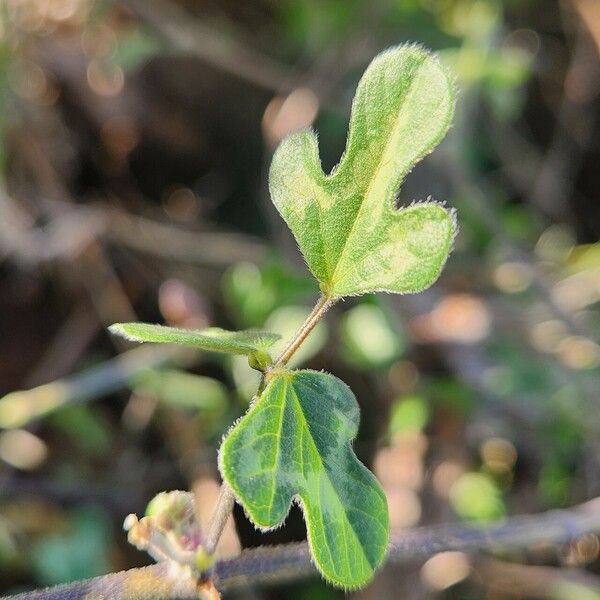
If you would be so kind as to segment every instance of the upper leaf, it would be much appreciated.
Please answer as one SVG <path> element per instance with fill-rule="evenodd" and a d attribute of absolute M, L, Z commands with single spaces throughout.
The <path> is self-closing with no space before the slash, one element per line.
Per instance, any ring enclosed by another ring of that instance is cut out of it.
<path fill-rule="evenodd" d="M 358 461 L 349 444 L 358 431 L 359 409 L 351 390 L 333 375 L 311 371 L 281 371 L 274 372 L 269 383 L 248 412 L 231 431 L 221 446 L 219 461 L 222 476 L 232 488 L 251 518 L 258 527 L 266 529 L 280 525 L 285 518 L 295 498 L 302 504 L 307 525 L 310 548 L 317 566 L 327 580 L 342 587 L 355 588 L 367 583 L 384 558 L 388 543 L 388 516 L 386 499 L 377 481 L 367 468 Z"/>
<path fill-rule="evenodd" d="M 316 136 L 311 130 L 293 133 L 281 143 L 274 155 L 270 173 L 270 191 L 275 205 L 294 234 L 308 265 L 326 295 L 336 297 L 379 291 L 405 293 L 421 291 L 436 281 L 450 251 L 456 230 L 454 214 L 437 203 L 427 202 L 396 210 L 395 199 L 401 182 L 414 165 L 437 145 L 449 127 L 454 111 L 454 88 L 449 76 L 435 57 L 419 47 L 414 45 L 396 47 L 382 53 L 373 60 L 361 79 L 354 99 L 346 150 L 337 168 L 328 176 L 323 173 L 320 163 Z"/>
<path fill-rule="evenodd" d="M 229 331 L 218 328 L 209 328 L 200 330 L 184 329 L 151 324 L 135 323 L 118 323 L 109 327 L 110 332 L 132 341 L 141 342 L 170 343 L 188 346 L 203 350 L 216 352 L 252 356 L 263 352 L 281 337 L 277 334 L 257 330 Z"/>

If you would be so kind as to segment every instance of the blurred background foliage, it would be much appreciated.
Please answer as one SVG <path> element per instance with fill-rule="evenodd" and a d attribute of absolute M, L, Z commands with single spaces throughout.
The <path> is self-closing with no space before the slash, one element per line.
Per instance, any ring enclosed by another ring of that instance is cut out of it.
<path fill-rule="evenodd" d="M 333 168 L 343 150 L 352 94 L 364 67 L 381 48 L 416 41 L 437 51 L 455 73 L 460 92 L 455 126 L 437 151 L 410 174 L 399 196 L 399 206 L 430 195 L 457 208 L 461 231 L 445 273 L 433 288 L 418 296 L 349 299 L 336 308 L 297 355 L 296 364 L 331 371 L 349 383 L 362 406 L 362 425 L 355 449 L 381 480 L 388 497 L 394 529 L 461 519 L 485 524 L 515 514 L 567 506 L 600 495 L 600 343 L 600 61 L 600 4 L 595 0 L 252 0 L 4 0 L 0 5 L 0 459 L 0 592 L 13 592 L 143 564 L 145 557 L 126 546 L 120 527 L 127 512 L 141 512 L 152 495 L 166 489 L 194 489 L 204 521 L 210 514 L 217 490 L 216 451 L 224 432 L 244 411 L 256 385 L 256 375 L 241 361 L 167 348 L 131 348 L 106 334 L 109 323 L 136 319 L 182 326 L 265 327 L 288 337 L 307 314 L 317 292 L 284 225 L 269 202 L 265 179 L 272 150 L 289 131 L 312 124 L 318 129 L 324 169 Z M 573 544 L 490 559 L 453 552 L 436 555 L 423 566 L 386 568 L 358 598 L 547 598 L 573 600 L 600 597 L 600 543 L 596 537 L 574 535 Z M 261 537 L 238 510 L 220 549 L 223 556 L 236 553 L 240 547 L 304 539 L 301 513 L 294 509 L 284 528 Z M 288 598 L 341 598 L 316 580 L 284 588 Z M 285 592 L 277 588 L 244 590 L 243 597 L 278 598 Z"/>

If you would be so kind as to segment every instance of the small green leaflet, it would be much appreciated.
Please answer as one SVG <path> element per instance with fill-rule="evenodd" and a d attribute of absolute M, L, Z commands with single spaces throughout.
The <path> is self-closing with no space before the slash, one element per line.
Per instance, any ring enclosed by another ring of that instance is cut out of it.
<path fill-rule="evenodd" d="M 357 588 L 366 584 L 383 560 L 388 544 L 388 515 L 386 499 L 376 479 L 367 468 L 358 461 L 350 445 L 357 432 L 359 420 L 359 407 L 350 389 L 340 380 L 329 374 L 307 370 L 295 371 L 280 370 L 273 373 L 269 382 L 249 411 L 230 432 L 220 448 L 219 463 L 222 476 L 232 488 L 254 523 L 264 530 L 280 525 L 288 513 L 293 500 L 299 501 L 304 511 L 311 551 L 317 567 L 328 581 L 343 588 Z"/>
<path fill-rule="evenodd" d="M 223 353 L 253 356 L 266 354 L 266 349 L 279 339 L 280 335 L 257 330 L 229 331 L 218 328 L 209 328 L 201 330 L 184 329 L 144 323 L 118 323 L 109 327 L 110 332 L 132 341 L 139 342 L 170 343 L 188 346 L 202 350 Z"/>
<path fill-rule="evenodd" d="M 395 199 L 399 186 L 411 168 L 440 142 L 449 127 L 454 111 L 455 94 L 452 80 L 436 58 L 418 46 L 406 45 L 387 50 L 373 60 L 359 83 L 353 105 L 347 146 L 341 162 L 330 175 L 325 175 L 321 168 L 316 136 L 311 130 L 293 133 L 281 143 L 274 156 L 270 172 L 270 189 L 273 202 L 292 231 L 309 267 L 326 295 L 333 298 L 379 291 L 398 293 L 413 293 L 425 289 L 437 279 L 451 249 L 456 230 L 454 212 L 434 202 L 417 203 L 397 211 Z"/>

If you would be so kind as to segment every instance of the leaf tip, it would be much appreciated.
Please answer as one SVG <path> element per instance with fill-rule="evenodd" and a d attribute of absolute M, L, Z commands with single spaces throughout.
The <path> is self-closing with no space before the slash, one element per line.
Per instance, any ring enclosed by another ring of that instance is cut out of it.
<path fill-rule="evenodd" d="M 116 323 L 108 326 L 108 331 L 113 335 L 121 337 L 126 339 L 130 341 L 142 341 L 134 333 L 130 331 L 129 327 L 132 323 Z"/>

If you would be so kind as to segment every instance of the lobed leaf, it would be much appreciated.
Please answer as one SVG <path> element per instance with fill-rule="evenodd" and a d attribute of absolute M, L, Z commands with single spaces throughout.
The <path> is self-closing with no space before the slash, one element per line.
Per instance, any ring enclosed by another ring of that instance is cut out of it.
<path fill-rule="evenodd" d="M 437 145 L 446 133 L 453 115 L 455 95 L 452 80 L 436 58 L 418 46 L 404 45 L 384 52 L 374 59 L 359 82 L 353 105 L 348 140 L 342 160 L 329 176 L 323 173 L 320 163 L 316 135 L 310 130 L 293 133 L 281 143 L 274 156 L 270 172 L 270 189 L 273 202 L 292 231 L 309 267 L 328 297 L 340 297 L 377 291 L 411 293 L 423 290 L 437 279 L 451 249 L 456 230 L 454 213 L 439 204 L 431 202 L 418 203 L 397 211 L 394 201 L 401 182 L 414 165 Z"/>
<path fill-rule="evenodd" d="M 298 500 L 304 511 L 311 552 L 318 568 L 326 579 L 341 587 L 356 588 L 366 584 L 384 558 L 388 543 L 388 514 L 385 496 L 374 476 L 356 457 L 350 445 L 357 432 L 359 420 L 359 407 L 351 391 L 342 381 L 331 375 L 307 370 L 297 371 L 282 370 L 273 373 L 272 378 L 249 411 L 228 434 L 221 447 L 219 461 L 222 476 L 232 488 L 254 523 L 263 530 L 279 526 L 288 514 L 292 500 Z"/>
<path fill-rule="evenodd" d="M 257 330 L 229 331 L 218 328 L 209 328 L 201 330 L 184 329 L 144 323 L 118 323 L 109 327 L 109 332 L 135 342 L 169 343 L 187 346 L 202 350 L 223 353 L 245 355 L 249 356 L 264 352 L 281 337 L 277 334 Z"/>

